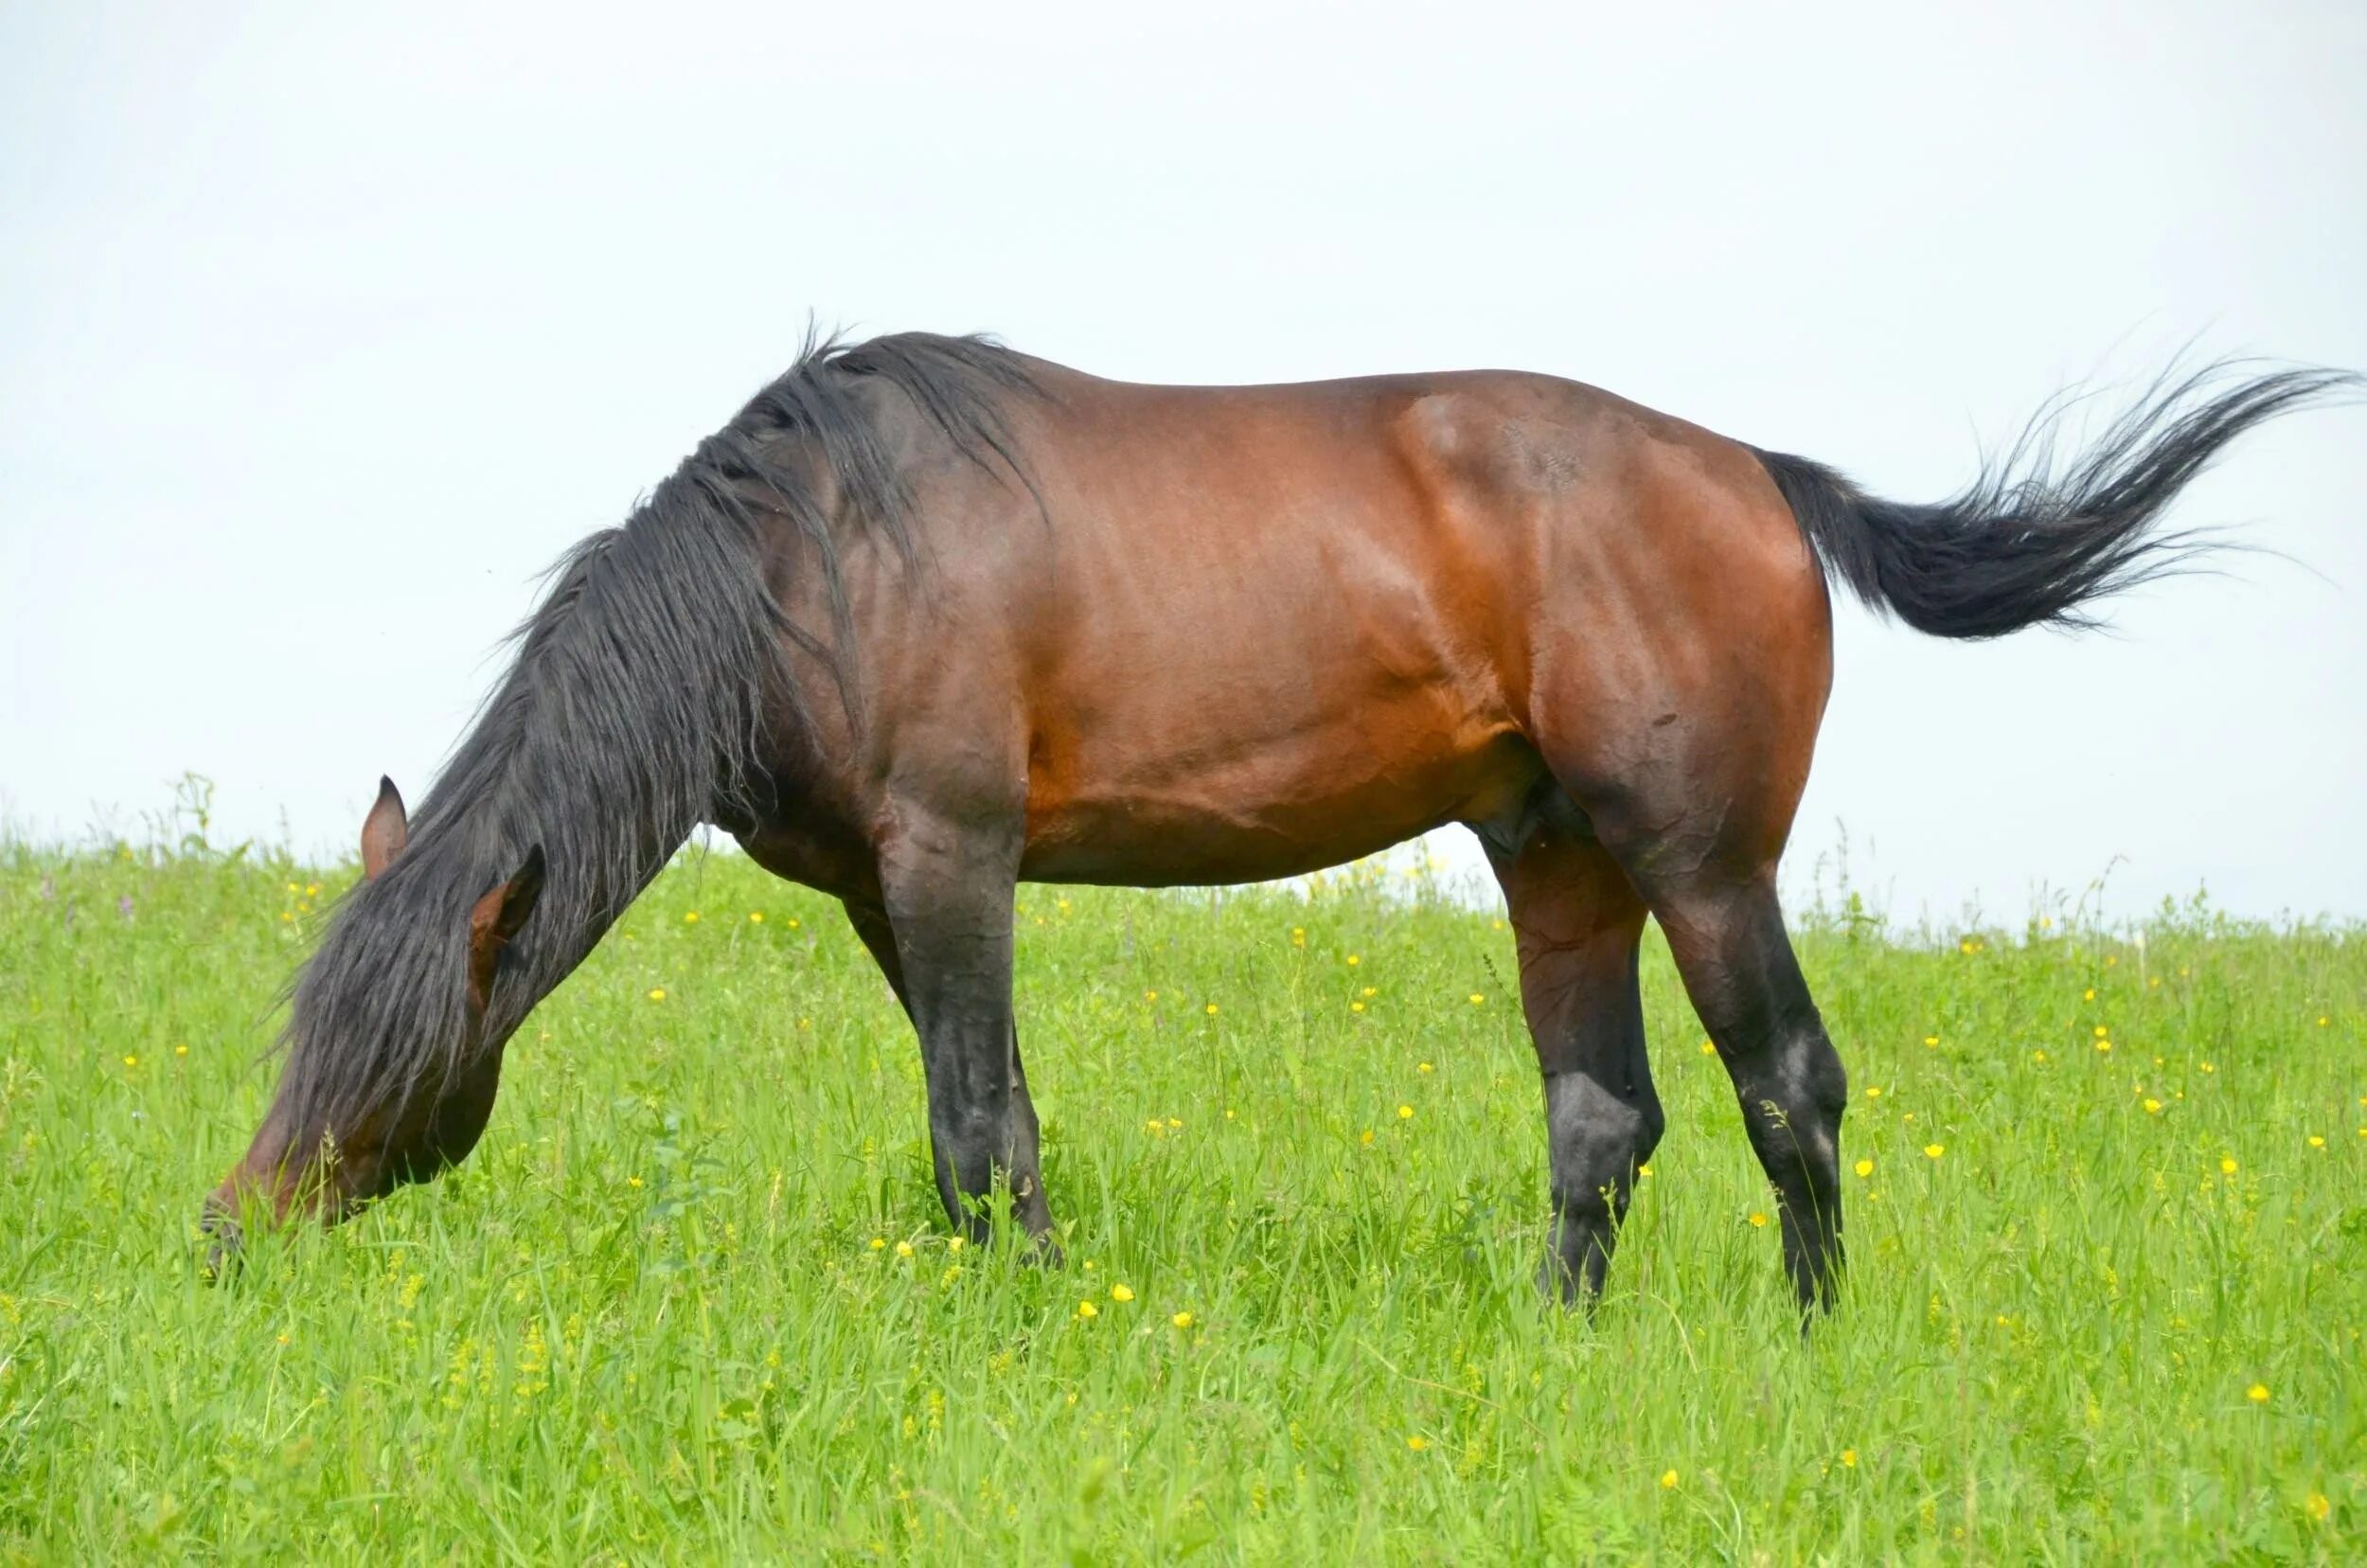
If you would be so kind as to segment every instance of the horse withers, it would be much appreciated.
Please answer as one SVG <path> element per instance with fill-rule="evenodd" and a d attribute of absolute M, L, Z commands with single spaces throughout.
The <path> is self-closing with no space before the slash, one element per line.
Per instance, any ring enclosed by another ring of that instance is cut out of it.
<path fill-rule="evenodd" d="M 1636 987 L 1640 932 L 1654 918 L 1723 1063 L 1780 1209 L 1784 1256 L 1803 1307 L 1828 1300 L 1842 1256 L 1839 1141 L 1847 1080 L 1788 941 L 1774 883 L 1832 678 L 1829 577 L 1925 633 L 1977 639 L 2039 624 L 2079 626 L 2094 599 L 2180 563 L 2198 542 L 2156 527 L 2178 490 L 2244 430 L 2357 383 L 2339 371 L 2214 367 L 2162 383 L 2067 470 L 2004 461 L 1938 506 L 1881 502 L 1818 463 L 1757 450 L 1581 383 L 1485 371 L 1235 388 L 1106 382 L 975 339 L 910 334 L 809 349 L 678 468 L 621 527 L 592 536 L 562 561 L 493 697 L 411 822 L 387 784 L 364 829 L 365 882 L 343 902 L 294 989 L 278 1093 L 247 1154 L 208 1204 L 214 1229 L 234 1241 L 236 1214 L 338 1216 L 467 1155 L 488 1121 L 506 1042 L 703 821 L 730 830 L 760 865 L 839 898 L 919 1035 L 936 1181 L 951 1223 L 983 1239 L 997 1185 L 1036 1247 L 1058 1252 L 1011 1001 L 1014 887 L 1020 881 L 1162 885 L 1275 879 L 1340 864 L 1451 822 L 1478 834 L 1507 900 L 1545 1099 L 1553 1227 L 1543 1283 L 1563 1300 L 1598 1292 L 1635 1174 L 1663 1132 Z"/>

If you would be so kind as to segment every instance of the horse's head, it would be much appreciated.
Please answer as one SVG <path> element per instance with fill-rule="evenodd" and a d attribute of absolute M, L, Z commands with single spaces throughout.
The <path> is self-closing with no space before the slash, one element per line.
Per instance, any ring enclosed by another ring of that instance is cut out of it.
<path fill-rule="evenodd" d="M 276 1223 L 310 1215 L 329 1225 L 405 1182 L 426 1179 L 468 1155 L 485 1128 L 497 1091 L 505 1029 L 489 1030 L 487 1013 L 504 954 L 531 913 L 544 882 L 544 861 L 538 846 L 512 875 L 449 913 L 454 931 L 340 932 L 348 944 L 319 981 L 334 994 L 312 996 L 312 974 L 299 988 L 290 1060 L 275 1098 L 245 1156 L 205 1203 L 209 1270 L 237 1256 L 245 1221 Z M 361 849 L 365 881 L 376 883 L 408 846 L 408 823 L 402 801 L 391 781 L 382 780 L 380 794 L 362 829 Z M 400 906 L 341 913 L 341 921 L 418 921 L 420 910 Z M 407 972 L 421 959 L 454 974 Z"/>

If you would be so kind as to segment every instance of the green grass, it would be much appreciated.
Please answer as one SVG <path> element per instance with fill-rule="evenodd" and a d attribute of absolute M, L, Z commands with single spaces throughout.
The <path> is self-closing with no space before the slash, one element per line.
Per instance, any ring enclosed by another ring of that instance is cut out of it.
<path fill-rule="evenodd" d="M 1849 1281 L 1845 1307 L 1802 1345 L 1731 1094 L 1654 938 L 1644 979 L 1669 1126 L 1593 1321 L 1539 1305 L 1544 1149 L 1530 1049 L 1508 993 L 1509 937 L 1486 916 L 1337 879 L 1310 899 L 1023 889 L 1019 1005 L 1070 1264 L 1053 1273 L 950 1244 L 928 1175 L 916 1045 L 835 906 L 722 856 L 678 863 L 517 1040 L 491 1133 L 466 1168 L 333 1231 L 265 1239 L 234 1287 L 203 1284 L 190 1242 L 199 1199 L 243 1149 L 274 1078 L 259 1054 L 310 921 L 351 872 L 131 852 L 0 855 L 0 1553 L 78 1563 L 153 1556 L 293 1560 L 1165 1559 L 1202 1550 L 1219 1560 L 2330 1560 L 2359 1553 L 2367 1524 L 2367 951 L 2357 930 L 2252 928 L 2185 911 L 2131 933 L 2042 925 L 1902 946 L 1838 918 L 1801 933 L 1804 962 L 1852 1072 Z"/>

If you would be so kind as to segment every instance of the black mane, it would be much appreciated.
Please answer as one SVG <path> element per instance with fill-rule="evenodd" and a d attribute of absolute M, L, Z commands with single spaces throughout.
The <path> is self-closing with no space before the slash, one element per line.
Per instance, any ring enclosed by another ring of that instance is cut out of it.
<path fill-rule="evenodd" d="M 1006 401 L 1036 389 L 1023 359 L 987 339 L 913 333 L 851 345 L 810 336 L 796 363 L 691 454 L 622 525 L 584 539 L 554 567 L 549 594 L 512 636 L 518 653 L 415 815 L 407 852 L 340 903 L 321 946 L 293 986 L 280 1110 L 300 1161 L 323 1134 L 443 1081 L 465 1048 L 468 910 L 540 844 L 549 870 L 537 911 L 506 954 L 489 1006 L 484 1040 L 497 1042 L 569 971 L 703 819 L 749 798 L 769 696 L 795 701 L 794 686 L 775 678 L 785 642 L 822 659 L 854 709 L 851 629 L 836 543 L 845 523 L 880 531 L 910 564 L 916 561 L 911 490 L 896 455 L 899 444 L 863 386 L 885 383 L 969 460 L 1018 473 Z M 784 521 L 798 531 L 822 574 L 834 624 L 829 643 L 785 615 L 761 575 L 764 533 Z M 817 458 L 837 494 L 820 493 L 796 463 Z"/>

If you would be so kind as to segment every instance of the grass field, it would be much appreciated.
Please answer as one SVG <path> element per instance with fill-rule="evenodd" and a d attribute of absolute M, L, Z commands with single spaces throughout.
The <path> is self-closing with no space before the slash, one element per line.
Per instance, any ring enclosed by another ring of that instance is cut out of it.
<path fill-rule="evenodd" d="M 1900 945 L 1842 917 L 1806 924 L 1803 960 L 1852 1072 L 1848 1301 L 1804 1347 L 1732 1096 L 1656 944 L 1644 981 L 1668 1125 L 1593 1321 L 1543 1309 L 1531 1283 L 1543 1239 L 1543 1146 L 1534 1066 L 1509 989 L 1509 934 L 1415 883 L 1336 878 L 1310 897 L 1022 890 L 1019 1006 L 1070 1263 L 1050 1273 L 950 1242 L 927 1172 L 917 1048 L 835 906 L 722 856 L 682 860 L 518 1038 L 491 1133 L 467 1167 L 335 1231 L 265 1241 L 234 1287 L 203 1284 L 190 1242 L 200 1197 L 241 1150 L 269 1092 L 274 997 L 349 870 L 122 850 L 0 856 L 0 1552 L 30 1559 L 529 1560 L 2337 1560 L 2367 1549 L 2367 950 L 2358 930 L 2251 928 L 2186 910 L 2125 933 L 2047 921 Z"/>

